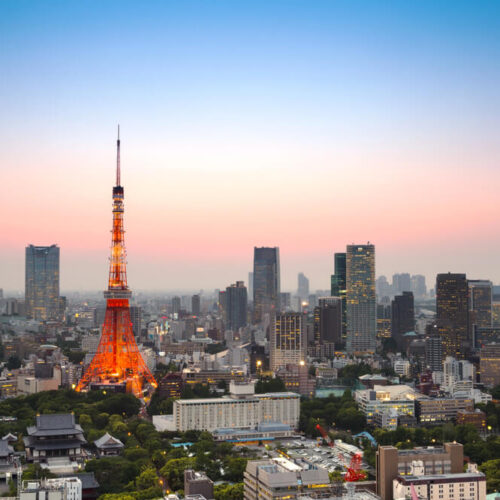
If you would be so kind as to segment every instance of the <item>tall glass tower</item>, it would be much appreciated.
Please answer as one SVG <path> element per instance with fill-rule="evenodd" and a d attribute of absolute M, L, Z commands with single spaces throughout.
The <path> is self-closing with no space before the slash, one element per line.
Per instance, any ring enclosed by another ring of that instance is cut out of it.
<path fill-rule="evenodd" d="M 266 313 L 274 313 L 279 312 L 280 304 L 279 305 L 280 293 L 280 278 L 279 247 L 254 247 L 253 294 L 254 309 L 253 316 L 254 322 L 258 323 L 263 320 Z"/>
<path fill-rule="evenodd" d="M 331 297 L 340 297 L 342 305 L 342 341 L 345 341 L 346 331 L 346 253 L 334 253 L 334 270 L 335 274 L 331 275 Z"/>
<path fill-rule="evenodd" d="M 375 279 L 375 245 L 367 244 L 365 245 L 348 245 L 346 255 L 346 301 L 347 335 L 346 343 L 348 352 L 359 353 L 374 353 L 376 346 L 376 302 Z"/>
<path fill-rule="evenodd" d="M 47 246 L 38 246 L 30 245 L 26 247 L 25 274 L 25 297 L 27 317 L 42 321 L 47 320 L 56 320 L 60 318 L 59 277 L 59 263 L 60 251 L 59 247 L 55 245 Z"/>

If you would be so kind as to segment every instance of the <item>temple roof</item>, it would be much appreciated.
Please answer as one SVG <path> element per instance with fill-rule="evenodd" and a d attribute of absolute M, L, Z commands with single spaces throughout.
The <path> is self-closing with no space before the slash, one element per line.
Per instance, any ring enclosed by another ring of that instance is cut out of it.
<path fill-rule="evenodd" d="M 112 449 L 120 449 L 124 447 L 124 445 L 119 439 L 115 438 L 108 433 L 106 433 L 106 434 L 94 442 L 94 443 L 96 447 L 101 449 L 105 448 Z"/>

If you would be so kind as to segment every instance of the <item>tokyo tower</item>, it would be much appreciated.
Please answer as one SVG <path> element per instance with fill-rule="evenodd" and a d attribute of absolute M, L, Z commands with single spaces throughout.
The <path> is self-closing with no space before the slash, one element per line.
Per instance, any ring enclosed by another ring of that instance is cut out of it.
<path fill-rule="evenodd" d="M 105 386 L 112 386 L 116 391 L 120 387 L 125 387 L 126 392 L 131 392 L 137 397 L 142 397 L 147 382 L 154 387 L 158 387 L 155 379 L 143 360 L 134 337 L 130 315 L 129 300 L 131 296 L 131 292 L 127 285 L 126 268 L 126 256 L 123 219 L 124 209 L 124 191 L 120 181 L 120 138 L 118 129 L 116 177 L 116 184 L 113 188 L 113 203 L 112 210 L 113 216 L 112 239 L 108 288 L 104 293 L 107 302 L 104 322 L 101 336 L 97 351 L 85 373 L 76 387 L 76 391 L 80 391 L 90 388 L 95 384 L 101 388 Z"/>

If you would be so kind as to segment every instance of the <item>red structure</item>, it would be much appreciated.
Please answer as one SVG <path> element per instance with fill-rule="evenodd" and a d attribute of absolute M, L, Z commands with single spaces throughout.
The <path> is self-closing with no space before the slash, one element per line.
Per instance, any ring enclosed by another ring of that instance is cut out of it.
<path fill-rule="evenodd" d="M 362 463 L 362 459 L 361 454 L 357 453 L 351 459 L 349 467 L 347 467 L 347 472 L 345 476 L 345 481 L 350 482 L 362 481 L 366 479 L 366 474 L 361 470 Z"/>
<path fill-rule="evenodd" d="M 333 447 L 334 445 L 331 439 L 328 434 L 319 423 L 318 425 L 317 423 L 316 428 L 320 433 L 321 435 L 328 445 L 328 446 Z"/>
<path fill-rule="evenodd" d="M 129 305 L 129 300 L 131 292 L 127 285 L 126 268 L 126 252 L 125 248 L 123 219 L 124 209 L 124 190 L 120 183 L 120 141 L 118 128 L 117 153 L 116 186 L 113 187 L 113 217 L 112 242 L 108 288 L 104 293 L 107 303 L 105 317 L 100 341 L 97 351 L 88 368 L 76 387 L 76 391 L 81 391 L 95 385 L 100 386 L 125 387 L 126 392 L 131 392 L 137 397 L 142 397 L 146 383 L 156 387 L 157 383 L 141 356 L 133 334 Z"/>

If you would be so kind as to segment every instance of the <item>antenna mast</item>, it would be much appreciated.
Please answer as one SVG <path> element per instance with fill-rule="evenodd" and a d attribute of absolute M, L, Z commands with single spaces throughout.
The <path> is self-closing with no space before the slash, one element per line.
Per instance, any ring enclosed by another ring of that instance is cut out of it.
<path fill-rule="evenodd" d="M 118 124 L 118 129 L 117 148 L 117 161 L 116 180 L 116 186 L 120 186 L 121 181 L 120 176 L 120 127 Z"/>

